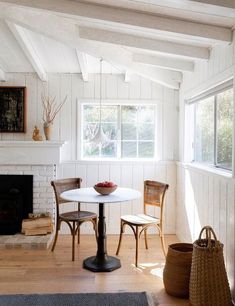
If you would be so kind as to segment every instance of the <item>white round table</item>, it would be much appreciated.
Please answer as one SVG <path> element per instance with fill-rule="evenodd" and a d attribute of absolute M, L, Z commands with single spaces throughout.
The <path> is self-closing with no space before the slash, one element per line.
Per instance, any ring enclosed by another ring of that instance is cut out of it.
<path fill-rule="evenodd" d="M 104 203 L 114 203 L 134 200 L 141 197 L 141 193 L 138 191 L 133 189 L 127 188 L 118 187 L 114 192 L 109 195 L 101 195 L 96 192 L 93 188 L 83 188 L 66 191 L 60 194 L 60 197 L 67 201 L 99 204 L 99 215 L 98 226 L 97 249 L 97 254 L 84 260 L 83 267 L 94 272 L 109 272 L 122 267 L 119 259 L 115 257 L 107 255 L 106 239 L 106 227 L 104 211 Z"/>

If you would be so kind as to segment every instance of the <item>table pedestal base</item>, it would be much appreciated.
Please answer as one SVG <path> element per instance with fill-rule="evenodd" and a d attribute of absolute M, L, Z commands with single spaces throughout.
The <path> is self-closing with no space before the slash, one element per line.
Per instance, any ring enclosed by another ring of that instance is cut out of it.
<path fill-rule="evenodd" d="M 85 259 L 83 263 L 83 267 L 91 271 L 96 272 L 110 272 L 121 267 L 121 264 L 119 259 L 118 258 L 106 255 L 105 258 L 100 259 L 96 256 L 88 257 L 90 258 Z"/>
<path fill-rule="evenodd" d="M 121 267 L 121 264 L 119 259 L 115 257 L 109 256 L 107 255 L 106 238 L 106 227 L 104 211 L 104 203 L 99 203 L 99 216 L 98 227 L 97 248 L 97 254 L 84 260 L 83 265 L 84 268 L 94 272 L 108 272 L 112 271 Z"/>

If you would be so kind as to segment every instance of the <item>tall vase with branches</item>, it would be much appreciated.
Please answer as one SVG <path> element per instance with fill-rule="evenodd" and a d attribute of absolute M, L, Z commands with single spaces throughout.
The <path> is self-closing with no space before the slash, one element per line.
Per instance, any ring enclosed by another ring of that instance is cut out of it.
<path fill-rule="evenodd" d="M 58 104 L 56 101 L 56 97 L 50 98 L 52 97 L 48 96 L 42 95 L 41 99 L 42 99 L 43 110 L 43 114 L 42 118 L 44 123 L 43 124 L 46 140 L 50 140 L 51 136 L 50 135 L 51 125 L 52 125 L 57 114 L 58 114 L 62 107 L 65 103 L 67 99 L 67 96 L 64 98 L 62 102 Z"/>

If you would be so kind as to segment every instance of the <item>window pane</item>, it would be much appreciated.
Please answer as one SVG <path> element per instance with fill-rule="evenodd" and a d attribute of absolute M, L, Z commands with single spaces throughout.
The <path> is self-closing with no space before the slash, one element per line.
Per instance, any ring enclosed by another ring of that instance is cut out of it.
<path fill-rule="evenodd" d="M 122 106 L 121 109 L 121 141 L 126 140 L 122 144 L 122 157 L 147 158 L 154 157 L 154 150 L 155 128 L 154 122 L 155 114 L 155 110 L 154 106 Z M 138 140 L 145 140 L 149 142 L 138 142 Z"/>
<path fill-rule="evenodd" d="M 101 111 L 101 121 L 104 122 L 115 122 L 116 124 L 117 118 L 117 113 L 118 111 L 117 106 L 102 106 Z"/>
<path fill-rule="evenodd" d="M 98 106 L 88 105 L 84 105 L 83 108 L 83 121 L 86 122 L 99 122 L 99 108 Z"/>
<path fill-rule="evenodd" d="M 154 156 L 154 143 L 152 142 L 139 142 L 139 157 L 142 158 L 153 158 Z"/>
<path fill-rule="evenodd" d="M 116 140 L 117 138 L 117 124 L 115 123 L 103 123 L 101 124 L 103 131 L 108 138 L 108 139 L 112 140 Z"/>
<path fill-rule="evenodd" d="M 139 137 L 137 137 L 141 140 L 154 140 L 154 124 L 148 124 L 147 123 L 139 125 L 138 130 Z"/>
<path fill-rule="evenodd" d="M 135 124 L 125 123 L 126 124 L 122 124 L 122 139 L 125 140 L 136 140 L 137 138 L 137 129 Z"/>
<path fill-rule="evenodd" d="M 217 95 L 217 164 L 222 167 L 228 169 L 232 169 L 232 138 L 233 116 L 233 90 L 231 89 Z"/>
<path fill-rule="evenodd" d="M 83 148 L 83 155 L 86 157 L 99 157 L 99 146 L 90 142 L 86 143 L 84 143 Z"/>
<path fill-rule="evenodd" d="M 84 105 L 83 108 L 83 156 L 92 158 L 93 157 L 117 157 L 117 141 L 118 119 L 118 107 L 115 105 L 107 106 L 102 104 L 101 115 L 101 125 L 102 131 L 105 135 L 108 140 L 107 142 L 101 144 L 96 141 L 100 138 L 96 136 L 99 130 L 100 118 L 100 109 L 99 105 Z"/>
<path fill-rule="evenodd" d="M 94 137 L 95 134 L 97 130 L 98 124 L 96 123 L 84 123 L 83 134 L 83 139 L 86 141 L 91 141 Z"/>
<path fill-rule="evenodd" d="M 154 121 L 154 107 L 152 106 L 141 106 L 143 107 L 139 107 L 138 114 L 138 121 L 141 122 L 153 123 Z"/>
<path fill-rule="evenodd" d="M 116 155 L 116 143 L 114 142 L 107 142 L 109 143 L 105 143 L 102 147 L 101 152 L 101 156 L 104 157 L 115 157 Z"/>
<path fill-rule="evenodd" d="M 204 162 L 212 164 L 214 163 L 214 96 L 204 100 L 196 104 L 196 116 L 195 147 L 195 160 L 200 162 Z"/>
<path fill-rule="evenodd" d="M 122 157 L 128 157 L 126 158 L 135 157 L 137 156 L 137 142 L 133 141 L 135 142 L 122 142 Z"/>
<path fill-rule="evenodd" d="M 136 122 L 137 118 L 137 107 L 135 106 L 122 106 L 121 108 L 122 112 L 121 117 L 122 122 L 132 122 L 132 123 Z"/>

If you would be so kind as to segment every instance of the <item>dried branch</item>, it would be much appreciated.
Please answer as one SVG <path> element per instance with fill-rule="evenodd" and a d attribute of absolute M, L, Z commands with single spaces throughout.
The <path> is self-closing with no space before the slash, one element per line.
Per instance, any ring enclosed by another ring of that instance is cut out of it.
<path fill-rule="evenodd" d="M 52 98 L 48 96 L 42 95 L 41 97 L 43 108 L 43 113 L 42 118 L 45 126 L 46 125 L 53 124 L 53 122 L 56 116 L 61 109 L 62 107 L 65 103 L 67 99 L 67 95 L 62 102 L 57 105 L 56 100 L 55 102 L 56 97 Z"/>

